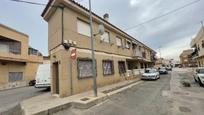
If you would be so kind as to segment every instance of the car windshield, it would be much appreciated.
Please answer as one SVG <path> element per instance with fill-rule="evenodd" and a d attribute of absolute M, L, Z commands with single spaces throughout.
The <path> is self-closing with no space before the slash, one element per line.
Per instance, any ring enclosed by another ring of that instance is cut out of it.
<path fill-rule="evenodd" d="M 157 71 L 154 69 L 147 69 L 146 68 L 145 73 L 155 73 Z"/>
<path fill-rule="evenodd" d="M 197 73 L 204 73 L 204 69 L 197 69 Z"/>

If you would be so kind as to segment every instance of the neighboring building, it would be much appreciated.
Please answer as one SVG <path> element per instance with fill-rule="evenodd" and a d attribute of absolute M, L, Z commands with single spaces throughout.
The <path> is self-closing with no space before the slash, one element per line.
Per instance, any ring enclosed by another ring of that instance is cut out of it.
<path fill-rule="evenodd" d="M 196 66 L 196 62 L 192 59 L 192 55 L 193 51 L 192 49 L 187 49 L 189 50 L 184 50 L 180 55 L 180 63 L 182 67 L 195 67 Z"/>
<path fill-rule="evenodd" d="M 50 57 L 48 56 L 43 56 L 43 64 L 50 64 Z"/>
<path fill-rule="evenodd" d="M 34 80 L 37 69 L 39 63 L 42 63 L 42 58 L 43 60 L 41 53 L 37 50 L 31 47 L 29 47 L 28 42 L 28 35 L 25 34 L 17 31 L 4 25 L 0 24 L 0 76 L 1 74 L 0 81 L 0 90 L 4 89 L 8 89 L 10 88 L 23 86 L 27 85 L 30 80 Z"/>
<path fill-rule="evenodd" d="M 153 66 L 157 68 L 161 67 L 172 66 L 172 62 L 171 64 L 172 60 L 170 59 L 158 58 L 155 63 L 155 66 Z"/>
<path fill-rule="evenodd" d="M 191 44 L 191 48 L 195 49 L 194 50 L 192 54 L 193 59 L 196 61 L 198 66 L 200 67 L 204 67 L 204 27 L 201 27 L 201 28 L 195 38 L 193 39 L 192 40 L 190 46 Z"/>
<path fill-rule="evenodd" d="M 155 68 L 164 67 L 174 67 L 175 63 L 175 60 L 173 59 L 157 58 L 155 64 L 154 68 L 155 66 Z"/>
<path fill-rule="evenodd" d="M 52 94 L 58 94 L 62 97 L 67 96 L 85 91 L 92 89 L 92 73 L 91 69 L 92 67 L 90 43 L 90 35 L 89 14 L 89 10 L 72 0 L 50 0 L 48 4 L 42 14 L 42 16 L 48 23 L 48 45 L 49 53 L 51 61 L 52 81 L 52 86 L 51 90 Z M 95 56 L 96 62 L 97 84 L 100 87 L 109 84 L 115 83 L 126 79 L 127 76 L 132 77 L 132 74 L 126 74 L 128 69 L 128 72 L 136 73 L 136 69 L 151 67 L 154 65 L 154 57 L 156 53 L 155 51 L 129 35 L 115 26 L 108 22 L 108 17 L 107 13 L 105 19 L 104 19 L 93 13 L 93 33 L 97 33 L 99 24 L 103 24 L 105 28 L 105 32 L 103 36 L 97 35 L 95 37 Z M 76 48 L 76 59 L 70 59 L 70 52 Z M 67 43 L 70 44 L 71 48 L 64 47 L 63 45 Z M 134 72 L 131 70 L 135 70 Z M 62 7 L 55 7 L 60 6 Z"/>

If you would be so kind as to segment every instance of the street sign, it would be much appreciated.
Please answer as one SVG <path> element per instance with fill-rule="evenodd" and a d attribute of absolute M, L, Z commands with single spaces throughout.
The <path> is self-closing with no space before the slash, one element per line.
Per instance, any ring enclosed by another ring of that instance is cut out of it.
<path fill-rule="evenodd" d="M 70 55 L 71 59 L 75 60 L 76 58 L 76 48 L 75 48 L 71 50 L 71 54 Z"/>

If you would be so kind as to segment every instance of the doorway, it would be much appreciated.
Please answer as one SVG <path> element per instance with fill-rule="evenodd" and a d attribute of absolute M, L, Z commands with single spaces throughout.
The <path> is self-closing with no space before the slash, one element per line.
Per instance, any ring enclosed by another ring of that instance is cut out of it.
<path fill-rule="evenodd" d="M 59 63 L 58 62 L 54 62 L 53 65 L 53 93 L 55 94 L 59 94 Z"/>

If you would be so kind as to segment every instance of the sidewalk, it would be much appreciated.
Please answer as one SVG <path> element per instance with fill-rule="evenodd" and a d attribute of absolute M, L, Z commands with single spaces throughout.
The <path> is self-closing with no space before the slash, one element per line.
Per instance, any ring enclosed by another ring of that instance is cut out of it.
<path fill-rule="evenodd" d="M 204 113 L 204 91 L 201 87 L 194 87 L 200 90 L 200 92 L 196 92 L 194 91 L 196 90 L 191 87 L 187 88 L 182 86 L 183 85 L 179 82 L 184 78 L 186 78 L 188 77 L 184 75 L 191 73 L 189 72 L 193 72 L 189 70 L 191 69 L 177 69 L 172 72 L 172 75 L 170 83 L 170 90 L 168 94 L 168 96 L 172 101 L 172 106 L 171 110 L 173 115 L 202 115 L 200 114 Z M 183 75 L 185 76 L 180 76 L 180 74 Z M 190 76 L 189 74 L 188 78 Z M 194 90 L 191 90 L 192 89 Z"/>
<path fill-rule="evenodd" d="M 38 96 L 25 100 L 22 103 L 21 101 L 21 106 L 24 111 L 25 115 L 34 115 L 32 114 L 39 115 L 46 115 L 57 112 L 61 110 L 66 109 L 72 106 L 76 108 L 80 108 L 83 109 L 88 108 L 97 104 L 105 100 L 107 97 L 118 93 L 140 83 L 142 83 L 139 78 L 137 78 L 133 80 L 129 80 L 110 85 L 104 87 L 98 88 L 98 97 L 94 97 L 93 95 L 93 91 L 90 91 L 82 93 L 64 98 L 60 98 L 53 96 L 49 93 L 48 93 Z"/>

